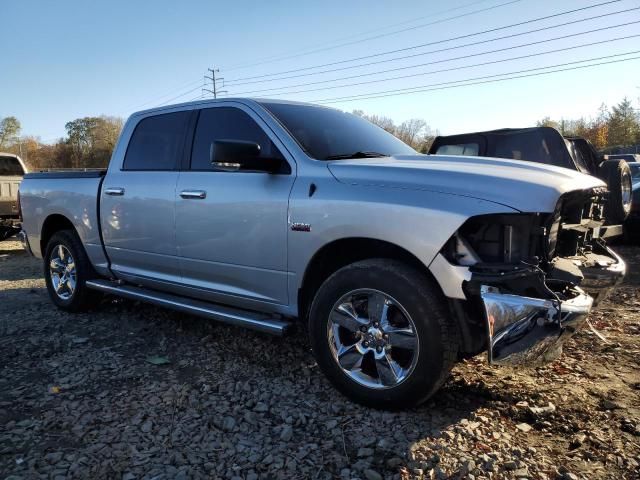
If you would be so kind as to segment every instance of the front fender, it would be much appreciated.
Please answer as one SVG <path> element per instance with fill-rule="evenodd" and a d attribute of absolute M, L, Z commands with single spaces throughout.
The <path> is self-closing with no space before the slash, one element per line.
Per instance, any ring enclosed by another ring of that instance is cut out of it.
<path fill-rule="evenodd" d="M 337 240 L 354 237 L 375 239 L 391 243 L 411 253 L 428 268 L 446 242 L 469 217 L 493 213 L 512 213 L 517 211 L 500 204 L 459 195 L 405 189 L 341 184 L 330 178 L 316 182 L 316 192 L 309 197 L 309 183 L 304 181 L 297 181 L 290 198 L 288 245 L 288 269 L 292 277 L 289 284 L 290 298 L 296 298 L 307 266 L 315 254 L 324 246 Z M 438 277 L 434 271 L 435 278 L 442 286 L 446 279 Z"/>

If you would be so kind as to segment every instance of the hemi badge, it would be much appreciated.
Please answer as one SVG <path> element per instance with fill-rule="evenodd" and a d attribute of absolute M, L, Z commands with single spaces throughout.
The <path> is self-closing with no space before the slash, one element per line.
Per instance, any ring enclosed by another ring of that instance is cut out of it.
<path fill-rule="evenodd" d="M 311 231 L 311 226 L 310 224 L 302 223 L 292 223 L 290 227 L 292 231 L 309 232 Z"/>

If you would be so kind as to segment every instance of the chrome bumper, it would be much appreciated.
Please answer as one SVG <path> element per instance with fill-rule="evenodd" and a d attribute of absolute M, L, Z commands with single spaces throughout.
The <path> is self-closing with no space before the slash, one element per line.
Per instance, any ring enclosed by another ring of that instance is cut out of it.
<path fill-rule="evenodd" d="M 33 253 L 30 246 L 26 232 L 23 231 L 25 230 L 21 230 L 18 235 L 18 237 L 22 245 L 25 250 L 29 255 L 33 256 Z"/>
<path fill-rule="evenodd" d="M 488 363 L 512 365 L 528 365 L 544 363 L 557 357 L 565 340 L 570 337 L 584 322 L 592 307 L 593 299 L 581 290 L 576 288 L 576 297 L 561 302 L 501 293 L 495 288 L 483 285 L 481 289 L 481 297 L 485 312 L 489 335 Z"/>

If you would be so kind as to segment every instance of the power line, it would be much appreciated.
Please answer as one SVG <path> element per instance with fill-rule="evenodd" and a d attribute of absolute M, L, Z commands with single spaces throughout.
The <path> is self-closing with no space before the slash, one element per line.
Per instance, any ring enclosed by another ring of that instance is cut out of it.
<path fill-rule="evenodd" d="M 196 87 L 181 94 L 171 98 L 168 100 L 164 102 L 157 105 L 158 106 L 163 106 L 168 104 L 179 98 L 183 97 L 193 92 L 202 88 L 200 85 Z"/>
<path fill-rule="evenodd" d="M 586 10 L 613 3 L 616 3 L 622 0 L 611 0 L 605 2 L 532 19 L 525 21 L 485 30 L 473 33 L 430 42 L 359 57 L 307 67 L 249 77 L 244 77 L 230 80 L 226 83 L 237 86 L 242 84 L 261 83 L 261 81 L 237 83 L 241 81 L 263 78 L 330 66 L 362 60 L 425 47 L 480 35 L 537 22 L 564 15 Z M 572 24 L 625 12 L 634 9 L 629 9 L 586 18 L 530 31 L 462 45 L 413 55 L 412 56 L 449 50 L 452 49 L 489 42 L 558 27 Z M 375 64 L 379 62 L 370 63 L 347 67 L 286 77 L 282 77 L 274 80 L 280 80 L 331 72 L 351 68 L 356 68 Z M 395 60 L 412 57 L 396 57 Z M 261 80 L 264 81 L 273 81 L 271 80 Z M 388 59 L 383 61 L 392 61 Z"/>
<path fill-rule="evenodd" d="M 130 110 L 137 110 L 147 105 L 152 104 L 172 94 L 177 91 L 179 91 L 190 86 L 200 82 L 199 80 L 195 81 L 191 81 L 184 84 L 179 87 L 173 88 L 167 91 L 168 93 L 163 94 L 153 98 L 153 99 L 137 105 L 131 108 Z"/>
<path fill-rule="evenodd" d="M 522 44 L 455 57 L 447 58 L 424 63 L 377 71 L 376 74 L 395 72 L 459 60 L 465 59 L 522 48 L 584 35 L 640 23 L 640 20 L 620 24 L 561 36 Z M 371 77 L 371 72 L 349 76 L 299 84 L 265 89 L 241 92 L 235 95 L 243 95 L 250 94 L 308 86 L 365 77 Z M 405 78 L 422 75 L 420 74 L 414 74 L 392 78 L 394 79 Z M 627 38 L 628 37 L 619 37 L 610 41 Z M 282 93 L 271 93 L 271 95 L 277 95 Z M 597 44 L 600 42 L 595 42 L 587 45 Z M 338 86 L 325 88 L 340 88 Z M 528 56 L 523 56 L 518 58 L 525 58 Z M 291 93 L 302 93 L 300 92 L 288 92 Z M 535 56 L 538 54 L 533 54 L 529 56 Z M 438 71 L 448 71 L 451 69 Z M 570 47 L 569 49 L 578 47 Z"/>
<path fill-rule="evenodd" d="M 548 72 L 540 72 L 532 74 L 528 73 L 536 71 L 573 65 L 593 61 L 601 60 L 640 53 L 640 50 L 623 53 L 558 64 L 492 75 L 471 78 L 454 81 L 430 84 L 413 87 L 375 92 L 365 94 L 340 97 L 335 97 L 317 100 L 313 100 L 312 103 L 336 103 L 344 101 L 364 100 L 415 93 L 420 93 L 435 90 L 439 90 L 461 86 L 465 86 L 481 84 L 520 78 L 531 77 L 546 74 L 579 69 L 633 60 L 640 59 L 640 56 L 587 65 L 583 65 L 560 69 Z M 509 75 L 518 75 L 502 79 L 495 78 Z M 462 83 L 462 85 L 451 85 Z"/>
<path fill-rule="evenodd" d="M 271 57 L 262 61 L 242 65 L 234 67 L 226 68 L 227 71 L 256 66 L 283 60 L 301 57 L 346 46 L 352 45 L 404 32 L 437 24 L 491 10 L 504 6 L 522 1 L 523 0 L 510 0 L 510 1 L 482 9 L 451 17 L 446 18 L 420 25 L 394 31 L 369 37 L 363 39 L 308 51 L 302 53 L 276 57 Z M 438 14 L 446 13 L 458 9 L 465 7 L 461 6 L 440 12 Z M 484 0 L 465 5 L 470 6 L 486 1 Z M 617 2 L 622 0 L 613 0 Z M 427 18 L 427 16 L 420 18 Z"/>
<path fill-rule="evenodd" d="M 418 73 L 365 81 L 340 85 L 328 86 L 303 90 L 273 93 L 269 95 L 277 96 L 304 93 L 363 85 L 416 77 L 466 69 L 524 59 L 587 47 L 633 38 L 640 37 L 640 34 L 619 37 L 567 47 L 502 59 L 495 60 L 468 65 L 464 65 L 460 66 Z M 259 92 L 258 90 L 253 92 L 242 92 L 235 94 L 239 96 Z M 639 20 L 631 23 L 640 23 Z M 491 52 L 485 52 L 481 54 L 493 53 Z M 455 59 L 445 60 L 450 61 Z"/>

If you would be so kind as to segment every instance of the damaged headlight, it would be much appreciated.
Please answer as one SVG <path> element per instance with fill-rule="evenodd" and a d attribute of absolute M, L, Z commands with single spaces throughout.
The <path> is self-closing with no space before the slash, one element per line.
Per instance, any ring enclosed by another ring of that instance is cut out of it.
<path fill-rule="evenodd" d="M 469 266 L 477 263 L 500 264 L 507 264 L 536 263 L 547 248 L 546 243 L 547 239 L 546 234 L 549 229 L 549 215 L 537 213 L 508 213 L 475 216 L 468 219 L 458 230 L 443 249 L 444 256 L 454 264 Z"/>

